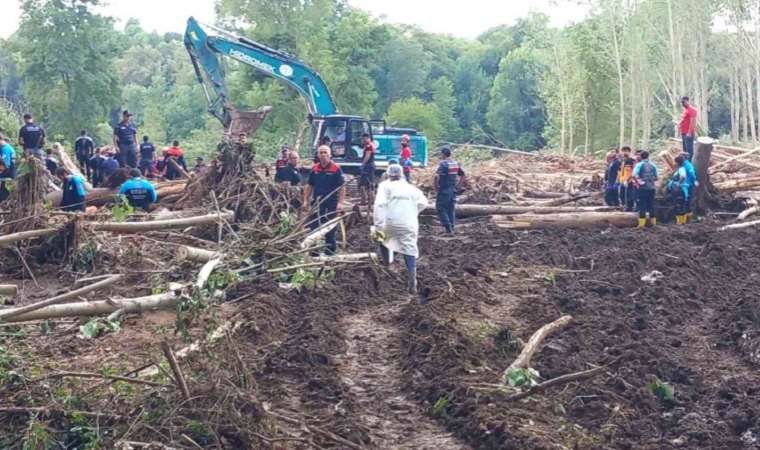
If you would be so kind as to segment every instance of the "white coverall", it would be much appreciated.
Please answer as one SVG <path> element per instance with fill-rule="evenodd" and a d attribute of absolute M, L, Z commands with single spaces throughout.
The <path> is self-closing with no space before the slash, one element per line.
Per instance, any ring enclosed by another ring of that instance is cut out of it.
<path fill-rule="evenodd" d="M 387 237 L 383 245 L 393 252 L 415 257 L 419 256 L 417 243 L 419 227 L 418 214 L 427 207 L 428 203 L 427 199 L 421 190 L 402 179 L 396 180 L 387 179 L 379 184 L 374 203 L 374 223 L 377 229 L 383 231 Z"/>

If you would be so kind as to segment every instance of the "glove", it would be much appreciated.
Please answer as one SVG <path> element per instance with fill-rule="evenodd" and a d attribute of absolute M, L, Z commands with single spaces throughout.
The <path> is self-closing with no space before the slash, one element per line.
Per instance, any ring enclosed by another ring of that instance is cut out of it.
<path fill-rule="evenodd" d="M 374 226 L 371 226 L 370 231 L 370 239 L 378 243 L 381 243 L 385 241 L 387 237 L 385 233 Z"/>

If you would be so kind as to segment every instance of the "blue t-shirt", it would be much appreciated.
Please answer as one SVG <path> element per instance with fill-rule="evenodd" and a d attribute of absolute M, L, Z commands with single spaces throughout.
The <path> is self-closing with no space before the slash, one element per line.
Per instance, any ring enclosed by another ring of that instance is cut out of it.
<path fill-rule="evenodd" d="M 633 177 L 639 179 L 641 183 L 639 187 L 641 189 L 648 189 L 652 190 L 656 188 L 657 172 L 656 166 L 648 160 L 641 160 L 634 168 L 633 173 Z"/>
<path fill-rule="evenodd" d="M 697 179 L 694 167 L 691 161 L 687 160 L 685 160 L 683 166 L 686 172 L 687 180 L 690 186 L 694 186 L 696 183 Z"/>
<path fill-rule="evenodd" d="M 122 122 L 117 125 L 114 129 L 114 135 L 117 137 L 119 146 L 132 145 L 136 143 L 136 137 L 137 131 L 133 124 L 129 122 L 125 124 Z"/>
<path fill-rule="evenodd" d="M 86 195 L 85 184 L 84 180 L 78 175 L 70 175 L 69 182 L 78 196 L 83 197 Z"/>
<path fill-rule="evenodd" d="M 142 178 L 131 178 L 122 184 L 119 190 L 119 194 L 126 196 L 132 206 L 137 207 L 147 207 L 148 204 L 157 201 L 157 194 L 153 184 Z"/>
<path fill-rule="evenodd" d="M 15 158 L 15 151 L 11 145 L 6 142 L 0 149 L 0 156 L 2 159 L 6 168 L 10 168 Z"/>
<path fill-rule="evenodd" d="M 117 171 L 119 167 L 119 162 L 112 158 L 106 158 L 101 162 L 100 167 L 101 173 L 104 177 L 108 177 L 112 175 Z"/>

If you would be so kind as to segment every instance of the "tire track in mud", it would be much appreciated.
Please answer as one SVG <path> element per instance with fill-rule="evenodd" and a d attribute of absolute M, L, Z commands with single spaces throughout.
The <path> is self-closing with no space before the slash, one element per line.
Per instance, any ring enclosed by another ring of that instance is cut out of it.
<path fill-rule="evenodd" d="M 386 305 L 374 310 L 365 310 L 345 317 L 340 321 L 347 340 L 347 350 L 337 363 L 341 378 L 355 398 L 356 403 L 360 408 L 358 420 L 369 429 L 374 446 L 378 448 L 411 449 L 468 449 L 458 439 L 435 423 L 417 403 L 406 397 L 402 390 L 400 369 L 395 359 L 399 351 L 394 339 L 397 330 L 385 321 L 398 314 L 401 306 Z"/>

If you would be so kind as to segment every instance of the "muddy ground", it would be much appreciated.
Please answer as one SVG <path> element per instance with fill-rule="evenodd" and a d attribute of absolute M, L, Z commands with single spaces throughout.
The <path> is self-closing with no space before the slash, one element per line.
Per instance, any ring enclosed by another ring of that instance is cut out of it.
<path fill-rule="evenodd" d="M 180 443 L 188 448 L 233 448 L 586 449 L 662 449 L 675 448 L 742 449 L 760 448 L 760 319 L 758 293 L 760 286 L 760 245 L 753 231 L 718 233 L 712 223 L 649 230 L 561 231 L 508 231 L 476 219 L 463 225 L 455 237 L 443 237 L 432 224 L 421 225 L 420 296 L 405 294 L 402 268 L 361 267 L 339 271 L 333 282 L 310 292 L 285 291 L 269 280 L 236 286 L 227 298 L 251 297 L 224 306 L 212 323 L 230 320 L 240 325 L 236 331 L 188 359 L 184 365 L 193 399 L 183 400 L 174 389 L 70 379 L 28 383 L 51 370 L 102 371 L 123 374 L 161 357 L 156 344 L 162 339 L 182 340 L 173 333 L 172 315 L 128 319 L 120 332 L 85 341 L 64 330 L 43 336 L 3 336 L 0 345 L 17 358 L 6 364 L 0 396 L 4 405 L 53 405 L 57 408 L 107 412 L 119 416 L 85 424 L 98 432 L 104 449 L 118 439 Z M 513 403 L 504 400 L 509 393 L 497 388 L 503 372 L 535 329 L 566 314 L 574 316 L 571 325 L 548 340 L 532 362 L 544 379 L 614 363 L 593 379 L 566 384 Z M 0 413 L 0 448 L 19 448 L 31 429 L 27 415 Z M 72 419 L 49 414 L 37 418 L 62 444 L 58 448 L 77 448 L 86 438 L 72 432 Z M 371 250 L 365 224 L 349 232 L 349 251 Z M 659 399 L 649 386 L 658 381 L 673 386 L 673 399 Z M 190 338 L 214 327 L 200 322 Z M 661 274 L 653 283 L 640 280 L 656 270 Z"/>

